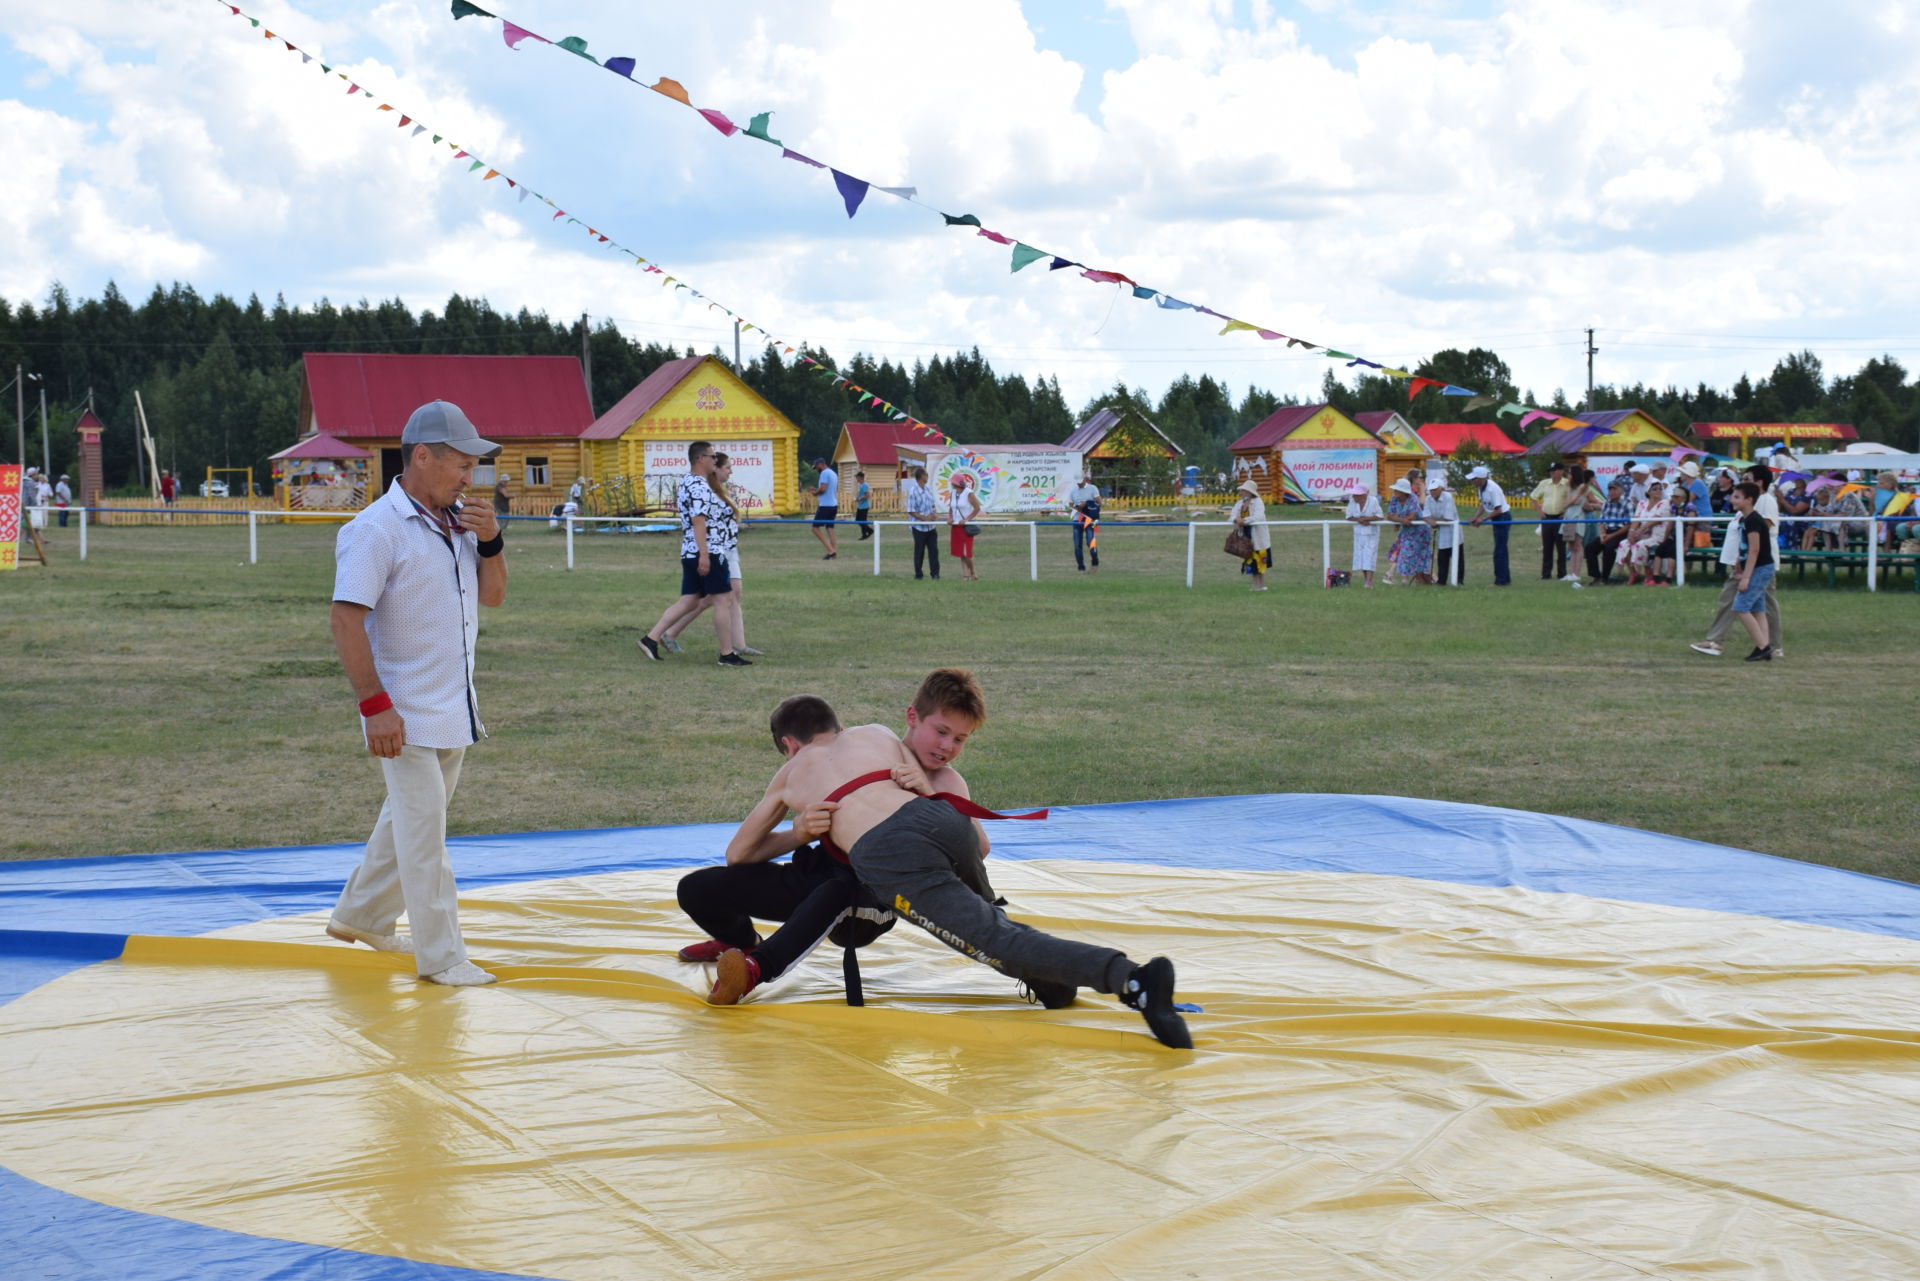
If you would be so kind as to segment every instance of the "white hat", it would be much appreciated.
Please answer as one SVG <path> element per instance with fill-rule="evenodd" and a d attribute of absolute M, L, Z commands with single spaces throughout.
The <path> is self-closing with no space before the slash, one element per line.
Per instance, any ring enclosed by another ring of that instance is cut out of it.
<path fill-rule="evenodd" d="M 1477 465 L 1469 471 L 1467 479 L 1472 480 L 1491 478 L 1491 469 L 1486 465 Z"/>
<path fill-rule="evenodd" d="M 1247 493 L 1251 495 L 1258 496 L 1259 491 L 1257 485 L 1249 479 L 1238 486 L 1238 491 Z"/>
<path fill-rule="evenodd" d="M 1404 494 L 1411 494 L 1412 490 L 1411 486 L 1405 478 L 1394 481 L 1390 488 L 1394 492 Z"/>
<path fill-rule="evenodd" d="M 1348 483 L 1347 492 L 1355 494 L 1364 494 L 1369 492 L 1369 488 L 1364 481 L 1354 479 Z"/>
<path fill-rule="evenodd" d="M 1691 478 L 1697 478 L 1700 474 L 1700 468 L 1698 464 L 1690 460 L 1682 463 L 1679 469 L 1681 473 Z"/>
<path fill-rule="evenodd" d="M 1864 477 L 1861 470 L 1854 469 L 1846 471 L 1846 480 L 1853 482 L 1862 482 Z"/>
<path fill-rule="evenodd" d="M 1630 470 L 1632 474 L 1641 475 L 1651 475 L 1651 470 L 1647 464 L 1643 463 L 1637 463 Z"/>
<path fill-rule="evenodd" d="M 1437 474 L 1428 478 L 1428 488 L 1437 491 L 1449 489 L 1449 483 L 1445 474 Z"/>

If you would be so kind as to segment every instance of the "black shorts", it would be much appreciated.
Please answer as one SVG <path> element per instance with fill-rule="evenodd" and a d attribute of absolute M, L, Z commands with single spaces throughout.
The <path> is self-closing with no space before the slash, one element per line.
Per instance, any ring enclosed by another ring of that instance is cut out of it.
<path fill-rule="evenodd" d="M 817 508 L 813 521 L 813 526 L 831 526 L 837 519 L 837 505 L 833 506 L 821 506 Z"/>
<path fill-rule="evenodd" d="M 698 557 L 686 557 L 681 559 L 682 571 L 681 591 L 683 596 L 716 596 L 731 592 L 730 569 L 728 559 L 723 555 L 709 554 L 709 572 L 703 577 L 698 571 Z"/>

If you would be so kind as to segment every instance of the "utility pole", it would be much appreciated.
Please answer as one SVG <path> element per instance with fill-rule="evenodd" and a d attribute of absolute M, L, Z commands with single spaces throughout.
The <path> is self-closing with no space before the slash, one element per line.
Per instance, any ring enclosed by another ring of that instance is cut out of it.
<path fill-rule="evenodd" d="M 1587 393 L 1583 412 L 1592 412 L 1593 406 L 1593 358 L 1598 349 L 1594 344 L 1594 329 L 1589 327 L 1586 331 L 1587 337 Z"/>
<path fill-rule="evenodd" d="M 42 472 L 51 477 L 50 453 L 45 383 L 43 378 L 39 394 L 39 413 L 42 432 L 43 458 Z"/>
<path fill-rule="evenodd" d="M 18 461 L 24 470 L 25 464 L 24 408 L 24 373 L 22 365 L 17 364 L 14 384 L 16 391 L 16 412 Z"/>
<path fill-rule="evenodd" d="M 736 375 L 740 374 L 742 368 L 741 359 L 741 320 L 736 316 L 733 321 L 735 354 L 734 369 Z"/>
<path fill-rule="evenodd" d="M 591 366 L 589 315 L 584 311 L 581 318 L 581 354 L 583 374 L 590 412 L 594 412 Z"/>

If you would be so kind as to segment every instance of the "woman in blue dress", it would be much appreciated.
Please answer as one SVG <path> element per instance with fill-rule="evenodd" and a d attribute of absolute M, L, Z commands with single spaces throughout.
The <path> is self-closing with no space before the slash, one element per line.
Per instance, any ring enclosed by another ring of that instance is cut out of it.
<path fill-rule="evenodd" d="M 1433 557 L 1433 530 L 1425 521 L 1424 479 L 1416 473 L 1408 478 L 1397 481 L 1390 488 L 1393 496 L 1386 508 L 1386 518 L 1401 528 L 1391 556 L 1398 577 L 1424 584 L 1430 583 Z"/>

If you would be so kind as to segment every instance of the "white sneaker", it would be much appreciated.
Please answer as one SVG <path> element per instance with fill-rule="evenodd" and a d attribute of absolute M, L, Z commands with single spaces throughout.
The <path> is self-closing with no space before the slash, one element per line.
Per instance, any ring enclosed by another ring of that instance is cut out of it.
<path fill-rule="evenodd" d="M 1581 575 L 1570 573 L 1563 576 L 1561 581 L 1568 582 L 1572 582 L 1577 584 L 1581 582 Z"/>
<path fill-rule="evenodd" d="M 1706 655 L 1718 657 L 1722 655 L 1722 649 L 1720 645 L 1709 641 L 1693 642 L 1689 647 L 1695 651 Z"/>
<path fill-rule="evenodd" d="M 1570 578 L 1562 581 L 1569 581 L 1574 589 L 1584 589 L 1584 583 L 1576 578 Z"/>
<path fill-rule="evenodd" d="M 481 969 L 469 961 L 463 961 L 434 974 L 420 976 L 425 981 L 450 986 L 476 986 L 494 983 L 497 979 L 494 975 Z"/>
<path fill-rule="evenodd" d="M 381 952 L 413 954 L 415 949 L 410 936 L 399 934 L 375 934 L 355 929 L 330 919 L 325 932 L 331 937 L 350 943 L 359 942 Z"/>

